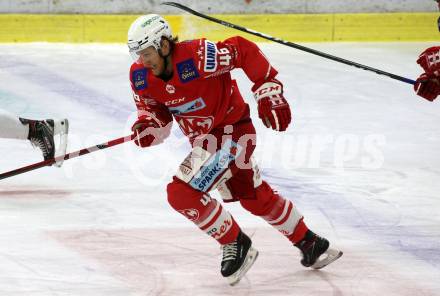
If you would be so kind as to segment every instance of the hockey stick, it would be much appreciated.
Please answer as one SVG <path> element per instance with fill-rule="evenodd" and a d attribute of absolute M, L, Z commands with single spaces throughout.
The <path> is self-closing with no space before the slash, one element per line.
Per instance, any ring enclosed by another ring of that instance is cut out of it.
<path fill-rule="evenodd" d="M 411 79 L 400 76 L 358 63 L 335 56 L 319 51 L 284 40 L 240 26 L 203 14 L 192 9 L 184 5 L 174 2 L 165 2 L 161 4 L 177 7 L 199 17 L 203 18 L 222 25 L 228 27 L 242 31 L 262 38 L 282 44 L 291 47 L 316 55 L 341 63 L 359 68 L 365 70 L 375 72 L 376 74 L 383 75 L 390 77 L 390 78 L 414 85 L 415 81 Z"/>
<path fill-rule="evenodd" d="M 133 140 L 135 138 L 135 134 L 129 136 L 123 137 L 108 141 L 108 142 L 82 149 L 78 151 L 66 154 L 67 155 L 57 157 L 36 163 L 29 165 L 7 172 L 0 174 L 0 180 L 31 171 L 47 166 L 51 166 L 58 161 L 71 159 L 79 156 L 94 152 L 98 150 L 102 150 L 111 147 Z"/>

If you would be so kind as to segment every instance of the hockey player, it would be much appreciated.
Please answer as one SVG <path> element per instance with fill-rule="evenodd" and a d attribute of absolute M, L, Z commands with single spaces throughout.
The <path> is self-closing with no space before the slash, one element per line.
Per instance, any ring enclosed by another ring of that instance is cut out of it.
<path fill-rule="evenodd" d="M 0 109 L 0 138 L 18 139 L 29 140 L 33 146 L 37 147 L 42 151 L 44 159 L 45 160 L 51 159 L 55 157 L 55 151 L 59 155 L 64 155 L 66 151 L 68 128 L 68 119 L 56 120 L 51 119 L 41 120 L 34 120 L 17 117 L 9 113 L 4 110 Z M 58 148 L 56 150 L 54 138 L 55 134 L 60 136 L 60 143 Z M 62 166 L 62 161 L 57 161 L 56 166 Z"/>
<path fill-rule="evenodd" d="M 418 95 L 430 101 L 435 100 L 440 93 L 440 49 L 439 45 L 434 47 L 431 47 L 422 52 L 418 58 L 417 63 L 424 69 L 424 73 L 420 75 L 415 84 L 414 89 Z M 440 11 L 440 0 L 436 0 L 439 9 Z M 439 31 L 440 29 L 440 17 L 438 20 Z"/>
<path fill-rule="evenodd" d="M 437 20 L 438 29 L 440 32 L 440 16 Z M 437 3 L 438 8 L 440 11 L 440 0 L 435 0 Z"/>
<path fill-rule="evenodd" d="M 255 131 L 250 115 L 249 107 L 244 101 L 239 91 L 236 81 L 231 79 L 230 71 L 240 67 L 254 84 L 252 88 L 258 107 L 258 113 L 265 126 L 281 132 L 286 130 L 291 120 L 290 106 L 284 97 L 282 83 L 276 79 L 277 72 L 255 44 L 241 37 L 234 37 L 215 43 L 205 39 L 178 42 L 173 36 L 168 23 L 159 15 L 152 14 L 140 17 L 133 22 L 128 33 L 128 48 L 134 60 L 130 70 L 130 80 L 139 117 L 132 127 L 133 132 L 138 135 L 134 142 L 142 148 L 161 143 L 169 134 L 174 117 L 182 131 L 190 140 L 193 148 L 167 187 L 168 201 L 172 207 L 220 243 L 223 250 L 221 273 L 232 285 L 236 284 L 249 269 L 257 258 L 258 252 L 252 245 L 251 239 L 244 233 L 229 212 L 216 200 L 210 197 L 209 192 L 217 188 L 225 202 L 236 201 L 253 214 L 262 218 L 278 230 L 302 252 L 302 264 L 307 267 L 322 268 L 341 256 L 342 252 L 329 248 L 329 241 L 308 229 L 301 214 L 292 202 L 274 191 L 268 183 L 261 179 L 259 171 L 252 157 L 256 142 Z"/>
<path fill-rule="evenodd" d="M 440 93 L 440 46 L 431 47 L 422 52 L 418 58 L 417 63 L 423 68 L 425 72 L 419 76 L 414 86 L 414 89 L 418 95 L 430 101 L 435 100 Z"/>

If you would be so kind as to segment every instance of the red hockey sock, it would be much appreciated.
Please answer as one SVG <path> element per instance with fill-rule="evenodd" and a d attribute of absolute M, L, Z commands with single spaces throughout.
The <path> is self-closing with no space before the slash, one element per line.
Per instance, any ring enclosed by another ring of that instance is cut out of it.
<path fill-rule="evenodd" d="M 240 228 L 229 212 L 224 209 L 220 202 L 212 198 L 207 194 L 194 189 L 185 183 L 175 178 L 175 180 L 169 184 L 167 188 L 168 196 L 168 202 L 173 208 L 195 224 L 203 231 L 218 241 L 222 245 L 230 243 L 237 239 L 240 229 Z"/>
<path fill-rule="evenodd" d="M 307 226 L 303 221 L 303 219 L 301 219 L 298 223 L 294 230 L 293 234 L 292 234 L 286 237 L 293 243 L 297 243 L 303 239 L 307 231 L 309 230 Z"/>
<path fill-rule="evenodd" d="M 303 217 L 292 202 L 284 198 L 272 190 L 272 189 L 264 180 L 261 185 L 256 190 L 256 199 L 240 200 L 241 204 L 252 213 L 261 217 L 285 236 L 292 242 L 295 243 L 301 240 L 304 236 L 308 229 L 303 221 Z"/>

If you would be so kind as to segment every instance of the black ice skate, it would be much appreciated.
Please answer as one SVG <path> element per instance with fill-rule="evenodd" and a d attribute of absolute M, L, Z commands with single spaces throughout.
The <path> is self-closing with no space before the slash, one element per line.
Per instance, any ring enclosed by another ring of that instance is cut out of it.
<path fill-rule="evenodd" d="M 28 138 L 34 146 L 38 147 L 42 151 L 44 159 L 45 160 L 51 159 L 55 157 L 55 152 L 58 156 L 65 155 L 67 147 L 68 121 L 67 119 L 59 120 L 54 120 L 50 119 L 44 120 L 32 120 L 20 118 L 20 121 L 24 124 L 29 124 L 29 133 Z M 56 135 L 60 136 L 58 148 L 56 148 L 54 137 Z M 55 165 L 59 167 L 62 165 L 63 159 L 56 161 Z"/>
<path fill-rule="evenodd" d="M 311 231 L 308 230 L 304 238 L 299 242 L 294 245 L 300 249 L 303 257 L 301 261 L 301 264 L 306 267 L 310 267 L 314 269 L 320 269 L 326 266 L 336 260 L 342 256 L 343 252 L 335 249 L 329 248 L 329 241 L 326 239 L 317 235 Z"/>
<path fill-rule="evenodd" d="M 252 244 L 251 239 L 247 235 L 240 231 L 236 241 L 226 245 L 222 245 L 223 253 L 223 258 L 221 264 L 221 274 L 226 277 L 230 285 L 234 285 L 238 283 L 241 279 L 251 267 L 257 258 L 258 256 L 258 251 L 251 246 Z"/>

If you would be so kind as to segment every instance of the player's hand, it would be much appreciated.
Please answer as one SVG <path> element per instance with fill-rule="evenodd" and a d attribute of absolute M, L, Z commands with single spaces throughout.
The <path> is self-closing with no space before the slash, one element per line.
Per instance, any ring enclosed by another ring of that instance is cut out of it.
<path fill-rule="evenodd" d="M 417 62 L 424 70 L 426 74 L 440 76 L 440 47 L 438 46 L 434 46 L 436 47 L 431 47 L 427 49 L 419 55 Z"/>
<path fill-rule="evenodd" d="M 437 76 L 424 73 L 417 79 L 415 84 L 414 85 L 414 89 L 418 95 L 430 101 L 432 101 L 436 99 L 439 94 L 440 96 L 440 80 Z"/>
<path fill-rule="evenodd" d="M 134 141 L 136 145 L 143 148 L 160 144 L 170 135 L 172 123 L 172 118 L 162 118 L 156 114 L 151 113 L 150 115 L 140 116 L 132 126 L 132 131 L 136 136 Z"/>
<path fill-rule="evenodd" d="M 289 105 L 283 95 L 283 85 L 277 80 L 272 78 L 272 79 L 256 82 L 252 89 L 253 93 L 258 105 L 258 110 L 259 118 L 262 120 L 266 127 L 279 131 L 285 131 L 290 123 L 291 121 L 291 113 Z"/>

